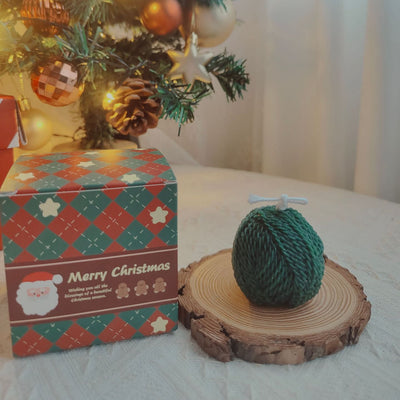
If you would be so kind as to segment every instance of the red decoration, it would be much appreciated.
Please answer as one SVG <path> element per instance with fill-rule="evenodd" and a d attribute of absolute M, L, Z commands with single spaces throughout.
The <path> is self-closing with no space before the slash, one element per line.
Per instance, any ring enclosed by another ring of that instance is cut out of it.
<path fill-rule="evenodd" d="M 141 12 L 141 21 L 147 30 L 157 35 L 165 35 L 173 32 L 182 24 L 183 18 L 183 12 L 180 3 L 176 0 L 147 0 Z"/>
<path fill-rule="evenodd" d="M 14 97 L 5 95 L 0 95 L 0 119 L 1 123 L 0 140 L 0 187 L 3 182 L 13 162 L 13 147 L 19 147 L 20 141 L 25 145 L 25 137 L 18 118 L 18 107 Z"/>
<path fill-rule="evenodd" d="M 18 107 L 15 98 L 11 96 L 0 95 L 0 119 L 1 123 L 0 140 L 0 188 L 4 181 L 10 168 L 12 166 L 14 157 L 13 152 L 13 148 L 19 146 L 20 142 L 25 143 L 25 138 L 22 127 L 19 122 L 18 113 Z M 0 249 L 2 249 L 1 232 L 0 233 Z"/>

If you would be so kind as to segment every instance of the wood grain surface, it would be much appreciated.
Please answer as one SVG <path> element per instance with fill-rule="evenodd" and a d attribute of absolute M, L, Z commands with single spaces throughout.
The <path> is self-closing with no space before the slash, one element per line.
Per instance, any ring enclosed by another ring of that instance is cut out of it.
<path fill-rule="evenodd" d="M 361 285 L 351 273 L 331 260 L 326 259 L 325 270 L 321 288 L 317 295 L 304 305 L 294 308 L 257 306 L 249 302 L 240 289 L 235 281 L 231 264 L 231 250 L 227 249 L 206 257 L 179 271 L 179 318 L 186 328 L 191 329 L 192 336 L 209 355 L 221 361 L 226 362 L 238 357 L 250 362 L 282 364 L 297 364 L 334 353 L 349 345 L 357 342 L 370 317 L 371 305 L 368 301 Z"/>

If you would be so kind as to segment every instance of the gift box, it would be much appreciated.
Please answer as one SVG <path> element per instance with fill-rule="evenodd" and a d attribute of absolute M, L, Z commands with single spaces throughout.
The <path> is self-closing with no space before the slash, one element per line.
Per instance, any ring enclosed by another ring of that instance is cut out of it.
<path fill-rule="evenodd" d="M 4 183 L 0 195 L 1 220 L 13 353 L 17 356 L 26 356 L 170 332 L 177 328 L 177 183 L 171 167 L 161 153 L 155 149 L 131 150 L 107 150 L 22 156 L 15 162 Z"/>
<path fill-rule="evenodd" d="M 1 123 L 0 130 L 0 185 L 2 184 L 13 162 L 13 148 L 19 147 L 20 143 L 27 144 L 20 120 L 18 107 L 15 98 L 11 96 L 0 95 L 0 119 Z"/>

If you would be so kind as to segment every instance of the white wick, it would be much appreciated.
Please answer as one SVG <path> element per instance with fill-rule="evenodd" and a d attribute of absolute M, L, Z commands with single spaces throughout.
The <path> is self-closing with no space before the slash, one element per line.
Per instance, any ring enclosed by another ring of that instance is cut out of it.
<path fill-rule="evenodd" d="M 267 198 L 259 196 L 252 194 L 250 194 L 248 200 L 249 203 L 252 204 L 258 202 L 269 201 L 278 202 L 276 206 L 276 208 L 282 211 L 288 208 L 288 203 L 304 204 L 308 204 L 308 200 L 305 198 L 294 197 L 290 197 L 289 198 L 287 194 L 282 194 L 280 198 Z"/>

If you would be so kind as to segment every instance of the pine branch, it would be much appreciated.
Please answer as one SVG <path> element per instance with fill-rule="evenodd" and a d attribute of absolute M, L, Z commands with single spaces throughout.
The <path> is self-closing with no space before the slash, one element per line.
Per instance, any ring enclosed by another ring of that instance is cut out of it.
<path fill-rule="evenodd" d="M 194 121 L 194 109 L 202 99 L 210 94 L 210 87 L 202 82 L 197 82 L 192 88 L 191 85 L 172 83 L 163 77 L 157 86 L 158 96 L 160 99 L 163 110 L 160 118 L 175 120 L 178 124 L 178 135 L 180 134 L 181 126 L 186 123 Z"/>
<path fill-rule="evenodd" d="M 85 22 L 103 21 L 107 18 L 109 5 L 113 5 L 113 0 L 84 0 L 86 1 L 78 0 L 64 0 L 64 4 L 65 8 L 69 11 L 71 17 L 77 20 L 82 24 L 85 25 Z"/>
<path fill-rule="evenodd" d="M 11 12 L 15 12 L 15 11 L 20 9 L 23 0 L 1 0 L 0 3 L 0 19 L 3 19 L 5 15 L 9 14 Z"/>
<path fill-rule="evenodd" d="M 4 40 L 1 41 L 0 54 L 0 75 L 7 73 L 13 74 L 23 72 L 31 72 L 35 65 L 41 61 L 46 60 L 54 56 L 59 52 L 54 39 L 48 39 L 42 40 L 34 31 L 32 27 L 26 30 L 23 36 L 19 34 L 11 23 L 1 23 L 1 36 Z"/>
<path fill-rule="evenodd" d="M 60 49 L 64 59 L 73 63 L 79 68 L 81 80 L 85 82 L 95 82 L 97 75 L 107 71 L 107 66 L 113 58 L 117 58 L 119 63 L 117 64 L 129 69 L 129 66 L 116 56 L 114 57 L 113 49 L 105 48 L 98 43 L 102 32 L 99 26 L 92 38 L 88 38 L 84 27 L 78 23 L 72 27 L 72 30 L 64 30 L 64 37 L 56 36 L 57 43 Z"/>
<path fill-rule="evenodd" d="M 180 36 L 176 35 L 160 38 L 144 31 L 132 41 L 125 39 L 116 42 L 109 39 L 104 41 L 104 45 L 114 48 L 116 53 L 129 65 L 137 65 L 145 61 L 145 65 L 136 71 L 143 79 L 153 81 L 160 80 L 160 76 L 164 75 L 170 70 L 172 63 L 165 49 L 172 48 L 179 50 L 183 49 L 183 42 Z M 123 76 L 121 82 L 129 76 Z"/>
<path fill-rule="evenodd" d="M 236 101 L 237 97 L 242 98 L 243 96 L 243 91 L 245 91 L 249 82 L 249 75 L 245 69 L 245 60 L 236 60 L 234 55 L 229 55 L 225 50 L 224 52 L 212 58 L 206 67 L 208 72 L 212 73 L 218 80 L 227 97 L 227 101 Z"/>
<path fill-rule="evenodd" d="M 100 20 L 102 25 L 108 24 L 129 23 L 129 25 L 140 25 L 139 14 L 140 6 L 143 1 L 141 0 L 132 0 L 128 1 L 118 0 L 64 0 L 63 2 L 65 7 L 70 13 L 71 17 L 78 21 L 83 25 L 89 25 L 94 26 L 98 25 Z"/>
<path fill-rule="evenodd" d="M 90 83 L 87 84 L 84 91 L 81 96 L 80 103 L 80 110 L 83 121 L 83 125 L 81 128 L 85 133 L 85 137 L 82 141 L 82 148 L 109 148 L 117 131 L 107 122 L 105 112 L 102 103 L 103 97 L 107 87 L 107 83 L 103 81 L 101 82 L 97 82 L 96 86 Z"/>
<path fill-rule="evenodd" d="M 72 29 L 64 31 L 64 37 L 55 37 L 64 58 L 73 63 L 80 69 L 81 80 L 95 83 L 97 75 L 103 77 L 107 75 L 110 81 L 114 81 L 117 85 L 130 76 L 138 75 L 147 80 L 158 80 L 160 76 L 168 71 L 171 67 L 171 61 L 166 52 L 166 48 L 182 48 L 181 38 L 177 35 L 172 35 L 167 38 L 160 39 L 149 33 L 142 33 L 133 40 L 124 39 L 116 41 L 102 32 L 101 28 L 97 27 L 95 34 L 88 38 L 83 26 L 76 24 Z"/>

